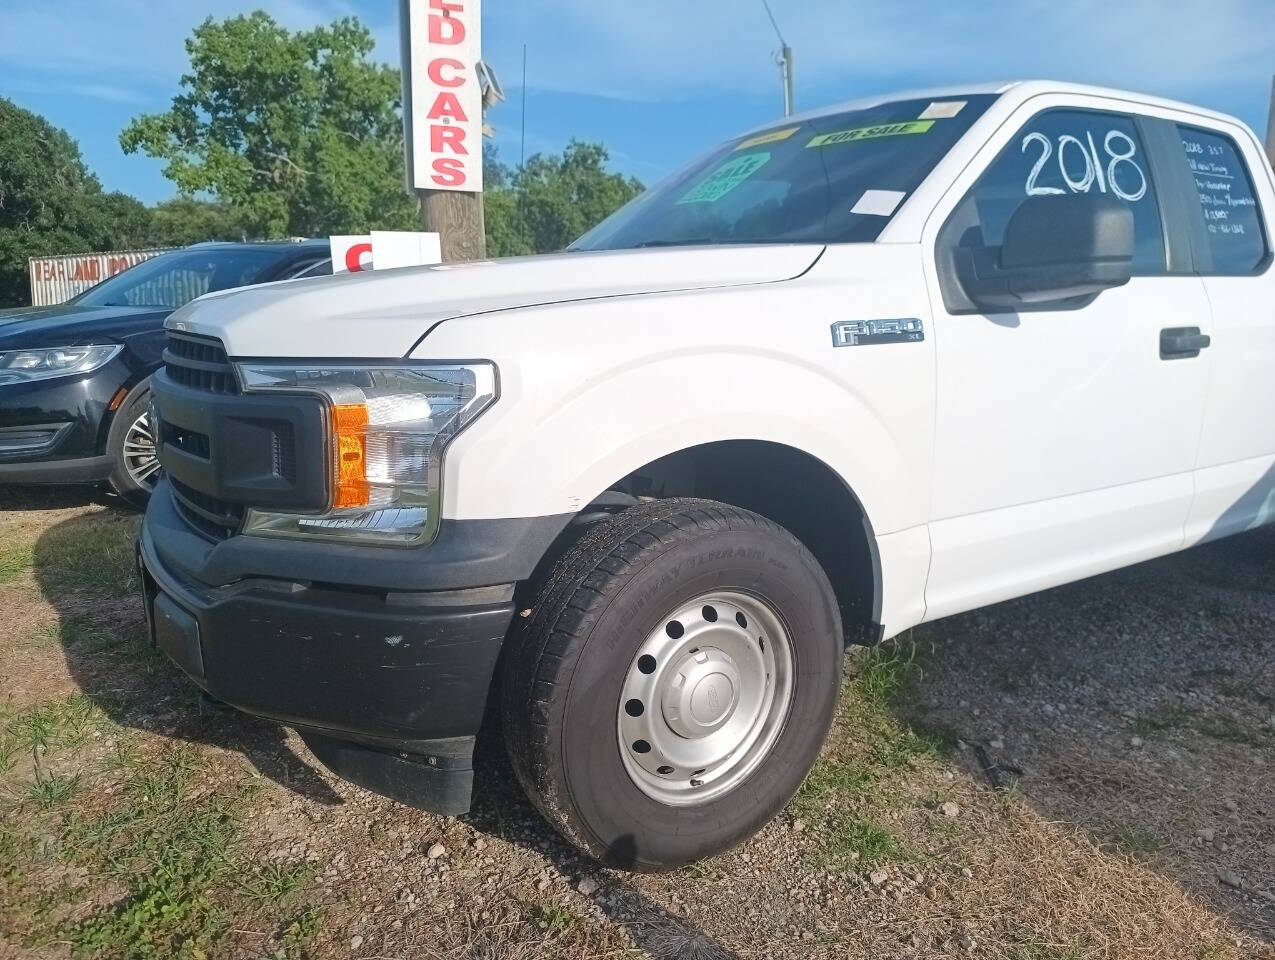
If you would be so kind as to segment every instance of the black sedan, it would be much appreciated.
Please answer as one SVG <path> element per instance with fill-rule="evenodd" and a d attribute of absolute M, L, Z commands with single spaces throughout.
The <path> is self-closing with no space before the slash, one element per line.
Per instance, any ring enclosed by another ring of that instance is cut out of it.
<path fill-rule="evenodd" d="M 159 468 L 148 416 L 149 378 L 160 365 L 165 339 L 163 324 L 170 313 L 199 295 L 228 288 L 332 272 L 327 241 L 203 244 L 160 255 L 106 280 L 68 302 L 56 306 L 0 311 L 0 482 L 43 483 L 80 483 L 106 481 L 124 498 L 140 506 L 154 485 Z"/>

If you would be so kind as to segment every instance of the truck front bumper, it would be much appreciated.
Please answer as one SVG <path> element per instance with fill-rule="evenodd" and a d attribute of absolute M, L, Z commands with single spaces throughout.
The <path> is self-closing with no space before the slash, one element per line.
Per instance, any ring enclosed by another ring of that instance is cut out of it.
<path fill-rule="evenodd" d="M 513 616 L 513 582 L 460 588 L 409 591 L 350 586 L 242 572 L 230 582 L 212 586 L 181 565 L 190 559 L 192 534 L 175 512 L 163 483 L 151 500 L 138 542 L 138 559 L 153 640 L 202 690 L 242 711 L 297 727 L 314 753 L 340 776 L 409 804 L 452 816 L 468 810 L 472 785 L 472 753 L 499 653 Z M 279 544 L 260 540 L 264 568 L 277 569 Z M 237 565 L 251 559 L 251 537 L 236 537 Z M 313 558 L 326 549 L 322 544 L 291 544 Z M 221 569 L 209 556 L 203 556 L 201 571 Z M 367 571 L 350 572 L 349 581 L 367 580 Z M 229 545 L 201 542 L 209 554 Z M 380 564 L 393 565 L 395 557 L 381 555 Z"/>

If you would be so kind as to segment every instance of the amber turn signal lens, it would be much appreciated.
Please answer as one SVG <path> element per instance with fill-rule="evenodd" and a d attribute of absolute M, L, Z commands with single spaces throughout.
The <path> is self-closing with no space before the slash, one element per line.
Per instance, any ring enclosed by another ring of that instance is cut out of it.
<path fill-rule="evenodd" d="M 362 404 L 336 405 L 332 408 L 333 436 L 337 468 L 333 504 L 335 508 L 368 506 L 370 497 L 370 487 L 367 480 L 366 461 L 366 431 L 369 421 L 367 407 Z"/>

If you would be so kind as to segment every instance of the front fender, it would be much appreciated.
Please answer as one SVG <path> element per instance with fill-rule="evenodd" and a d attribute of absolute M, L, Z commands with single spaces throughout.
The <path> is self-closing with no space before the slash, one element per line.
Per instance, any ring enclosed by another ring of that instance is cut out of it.
<path fill-rule="evenodd" d="M 453 443 L 446 456 L 442 516 L 455 519 L 536 516 L 576 512 L 624 476 L 659 458 L 693 446 L 723 440 L 766 440 L 798 449 L 828 465 L 857 496 L 878 536 L 923 522 L 923 470 L 918 471 L 901 426 L 872 404 L 868 395 L 828 366 L 795 352 L 784 353 L 759 345 L 740 344 L 723 347 L 721 340 L 636 352 L 630 342 L 624 349 L 609 349 L 596 338 L 549 351 L 530 344 L 499 363 L 501 399 Z M 478 340 L 498 344 L 509 331 L 493 330 Z"/>

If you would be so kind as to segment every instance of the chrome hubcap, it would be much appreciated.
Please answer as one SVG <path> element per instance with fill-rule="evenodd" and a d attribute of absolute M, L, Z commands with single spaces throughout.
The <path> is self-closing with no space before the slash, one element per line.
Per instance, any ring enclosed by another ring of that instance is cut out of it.
<path fill-rule="evenodd" d="M 617 725 L 621 754 L 627 772 L 641 792 L 665 804 L 688 805 L 707 802 L 733 789 L 761 764 L 777 739 L 792 702 L 794 665 L 790 638 L 777 613 L 761 599 L 731 590 L 700 595 L 667 615 L 642 643 L 626 674 L 619 705 Z"/>
<path fill-rule="evenodd" d="M 155 441 L 148 412 L 143 412 L 130 426 L 124 437 L 123 448 L 123 458 L 126 471 L 131 479 L 140 486 L 148 489 L 153 488 L 158 479 L 160 465 L 156 455 Z"/>

